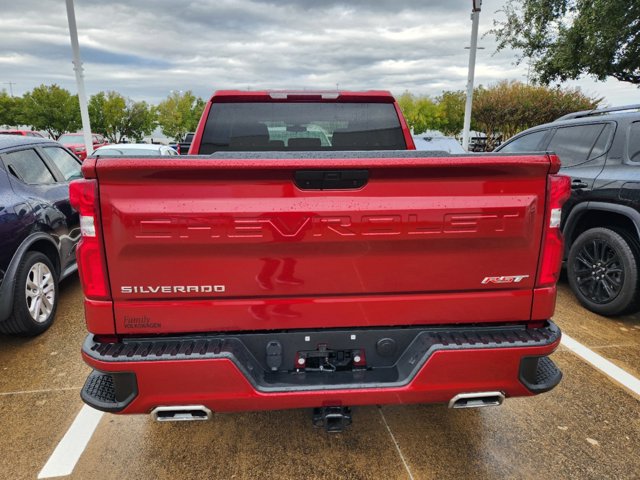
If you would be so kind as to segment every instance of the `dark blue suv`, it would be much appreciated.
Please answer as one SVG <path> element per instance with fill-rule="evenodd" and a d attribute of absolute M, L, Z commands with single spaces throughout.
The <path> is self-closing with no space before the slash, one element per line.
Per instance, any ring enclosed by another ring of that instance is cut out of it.
<path fill-rule="evenodd" d="M 58 143 L 49 140 L 18 136 L 0 135 L 0 333 L 28 335 L 37 335 L 45 331 L 53 322 L 58 301 L 58 282 L 62 279 L 76 271 L 75 248 L 80 237 L 79 216 L 70 206 L 68 189 L 70 180 L 81 177 L 81 163 L 73 154 Z"/>

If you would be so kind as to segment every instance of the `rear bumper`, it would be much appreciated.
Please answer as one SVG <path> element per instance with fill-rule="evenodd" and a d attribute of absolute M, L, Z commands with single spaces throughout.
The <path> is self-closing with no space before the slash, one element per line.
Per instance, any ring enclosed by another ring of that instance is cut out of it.
<path fill-rule="evenodd" d="M 309 331 L 228 335 L 207 335 L 124 340 L 120 343 L 99 343 L 89 334 L 81 351 L 85 362 L 94 368 L 82 391 L 82 400 L 97 409 L 117 413 L 148 413 L 157 406 L 198 404 L 219 412 L 299 408 L 344 405 L 423 403 L 446 403 L 460 393 L 499 391 L 509 397 L 534 395 L 554 388 L 561 380 L 561 373 L 547 357 L 557 348 L 562 333 L 550 320 L 543 328 L 527 329 L 522 326 L 339 330 Z M 350 340 L 367 352 L 368 368 L 336 372 L 295 372 L 293 359 L 305 341 L 314 348 L 319 344 L 344 347 Z M 394 339 L 395 353 L 377 347 L 379 340 Z M 273 360 L 273 350 L 264 349 L 267 343 L 280 342 L 280 357 Z"/>

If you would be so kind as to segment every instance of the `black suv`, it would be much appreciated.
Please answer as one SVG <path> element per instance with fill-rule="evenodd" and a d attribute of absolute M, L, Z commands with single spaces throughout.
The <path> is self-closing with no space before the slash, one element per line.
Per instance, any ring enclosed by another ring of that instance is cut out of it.
<path fill-rule="evenodd" d="M 45 331 L 53 323 L 58 301 L 58 282 L 76 270 L 75 248 L 80 236 L 78 213 L 73 210 L 69 201 L 69 183 L 72 179 L 81 177 L 81 163 L 70 151 L 53 141 L 29 137 L 2 135 L 0 139 L 0 333 L 36 335 Z"/>
<path fill-rule="evenodd" d="M 572 195 L 563 208 L 562 224 L 566 245 L 565 255 L 568 278 L 571 288 L 579 300 L 586 308 L 603 315 L 617 315 L 637 311 L 639 306 L 640 228 L 640 105 L 579 112 L 567 115 L 551 123 L 535 127 L 518 134 L 495 150 L 505 152 L 549 151 L 558 154 L 562 164 L 561 173 L 572 177 Z"/>

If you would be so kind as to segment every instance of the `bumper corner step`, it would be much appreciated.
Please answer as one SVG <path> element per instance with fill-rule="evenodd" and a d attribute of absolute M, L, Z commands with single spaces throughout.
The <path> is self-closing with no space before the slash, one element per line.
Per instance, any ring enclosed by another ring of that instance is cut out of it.
<path fill-rule="evenodd" d="M 536 394 L 548 392 L 557 386 L 560 382 L 562 378 L 562 372 L 549 357 L 527 357 L 522 360 L 520 368 L 520 381 L 532 392 Z"/>
<path fill-rule="evenodd" d="M 84 402 L 90 406 L 96 409 L 107 412 L 118 412 L 126 408 L 137 395 L 137 383 L 134 373 L 104 373 L 94 370 L 88 377 L 81 391 L 81 397 Z"/>

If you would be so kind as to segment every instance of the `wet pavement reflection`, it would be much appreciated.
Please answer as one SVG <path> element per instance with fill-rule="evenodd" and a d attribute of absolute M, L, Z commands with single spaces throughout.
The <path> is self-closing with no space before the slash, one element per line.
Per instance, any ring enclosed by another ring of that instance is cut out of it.
<path fill-rule="evenodd" d="M 470 478 L 487 479 L 517 478 L 566 479 L 640 478 L 640 399 L 604 375 L 562 346 L 553 358 L 564 372 L 564 379 L 554 391 L 532 398 L 508 399 L 502 407 L 477 410 L 449 410 L 442 405 L 376 406 L 355 408 L 353 426 L 341 434 L 328 434 L 311 426 L 310 411 L 303 410 L 214 415 L 210 422 L 157 424 L 146 416 L 124 416 L 104 415 L 70 479 L 133 477 L 137 479 L 255 478 L 390 479 L 403 478 L 426 479 Z M 82 294 L 76 276 L 63 282 L 57 319 L 50 331 L 35 339 L 0 337 L 0 450 L 6 460 L 0 463 L 0 478 L 35 478 L 80 410 L 79 391 L 89 370 L 80 359 L 79 349 L 86 333 L 82 309 Z M 585 310 L 577 302 L 566 285 L 560 286 L 555 320 L 567 334 L 635 376 L 640 376 L 640 314 L 608 320 Z"/>

